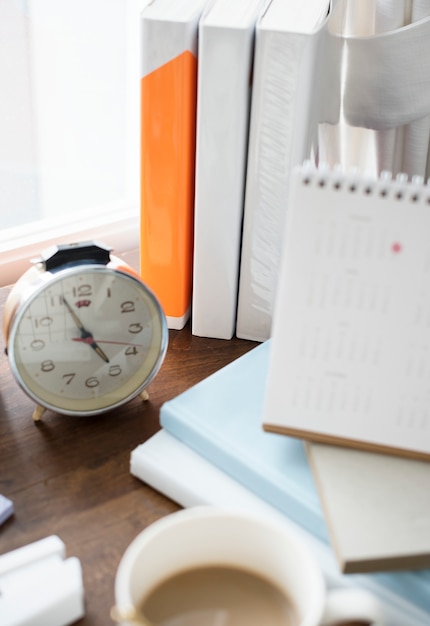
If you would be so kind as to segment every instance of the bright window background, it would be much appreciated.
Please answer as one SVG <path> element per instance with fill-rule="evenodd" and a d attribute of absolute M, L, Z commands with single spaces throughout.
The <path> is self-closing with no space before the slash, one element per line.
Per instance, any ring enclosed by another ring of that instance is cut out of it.
<path fill-rule="evenodd" d="M 2 87 L 0 102 L 0 284 L 11 282 L 28 267 L 28 259 L 35 256 L 49 244 L 92 237 L 101 238 L 118 252 L 138 245 L 139 83 L 139 27 L 138 16 L 143 4 L 141 0 L 76 0 L 71 3 L 64 0 L 0 0 L 0 83 Z"/>

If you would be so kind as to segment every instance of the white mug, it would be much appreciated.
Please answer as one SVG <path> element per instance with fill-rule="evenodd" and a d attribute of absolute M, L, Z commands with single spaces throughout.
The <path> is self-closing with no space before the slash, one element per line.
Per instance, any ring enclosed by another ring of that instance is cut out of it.
<path fill-rule="evenodd" d="M 374 626 L 383 626 L 382 610 L 376 598 L 372 594 L 357 588 L 326 591 L 323 577 L 318 565 L 307 545 L 293 530 L 280 522 L 246 512 L 209 505 L 188 508 L 159 519 L 141 532 L 127 548 L 121 560 L 116 574 L 114 619 L 124 625 L 147 624 L 143 616 L 139 616 L 138 607 L 144 597 L 158 584 L 183 570 L 216 565 L 235 567 L 251 571 L 270 581 L 290 598 L 297 614 L 299 626 L 327 626 L 350 621 L 363 621 Z"/>

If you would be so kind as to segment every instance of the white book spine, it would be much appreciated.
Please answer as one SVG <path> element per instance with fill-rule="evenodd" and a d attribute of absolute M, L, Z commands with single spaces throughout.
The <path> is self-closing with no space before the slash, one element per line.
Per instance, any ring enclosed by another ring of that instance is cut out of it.
<path fill-rule="evenodd" d="M 278 272 L 283 244 L 282 235 L 286 212 L 290 169 L 308 156 L 314 136 L 312 125 L 316 66 L 316 60 L 323 41 L 320 30 L 308 34 L 266 30 L 257 26 L 254 83 L 252 101 L 245 199 L 243 232 L 236 335 L 240 338 L 263 341 L 271 336 L 272 314 L 276 292 Z"/>
<path fill-rule="evenodd" d="M 193 288 L 192 313 L 192 331 L 195 335 L 227 339 L 233 336 L 236 318 L 238 278 L 240 254 L 248 132 L 251 79 L 256 11 L 255 17 L 242 26 L 222 26 L 200 22 L 199 35 L 199 63 L 197 117 Z"/>

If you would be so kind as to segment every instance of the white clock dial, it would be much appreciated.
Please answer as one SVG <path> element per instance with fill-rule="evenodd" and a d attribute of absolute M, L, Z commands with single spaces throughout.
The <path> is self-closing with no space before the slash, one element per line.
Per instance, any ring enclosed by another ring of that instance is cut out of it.
<path fill-rule="evenodd" d="M 10 332 L 9 343 L 9 357 L 17 379 L 28 394 L 44 406 L 70 414 L 95 413 L 114 407 L 137 395 L 148 383 L 159 368 L 167 346 L 167 333 L 158 302 L 139 280 L 128 274 L 102 266 L 91 266 L 63 270 L 34 293 L 17 312 Z"/>

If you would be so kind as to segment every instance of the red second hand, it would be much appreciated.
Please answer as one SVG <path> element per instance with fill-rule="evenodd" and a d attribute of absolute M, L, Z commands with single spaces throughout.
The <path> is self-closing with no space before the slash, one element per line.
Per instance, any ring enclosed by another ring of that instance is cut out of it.
<path fill-rule="evenodd" d="M 122 345 L 136 347 L 144 347 L 140 344 L 116 341 L 104 340 L 95 339 L 91 337 L 85 337 L 83 338 L 79 337 L 77 338 L 72 338 L 73 341 L 87 343 L 87 344 L 98 343 L 105 343 L 109 344 Z"/>

